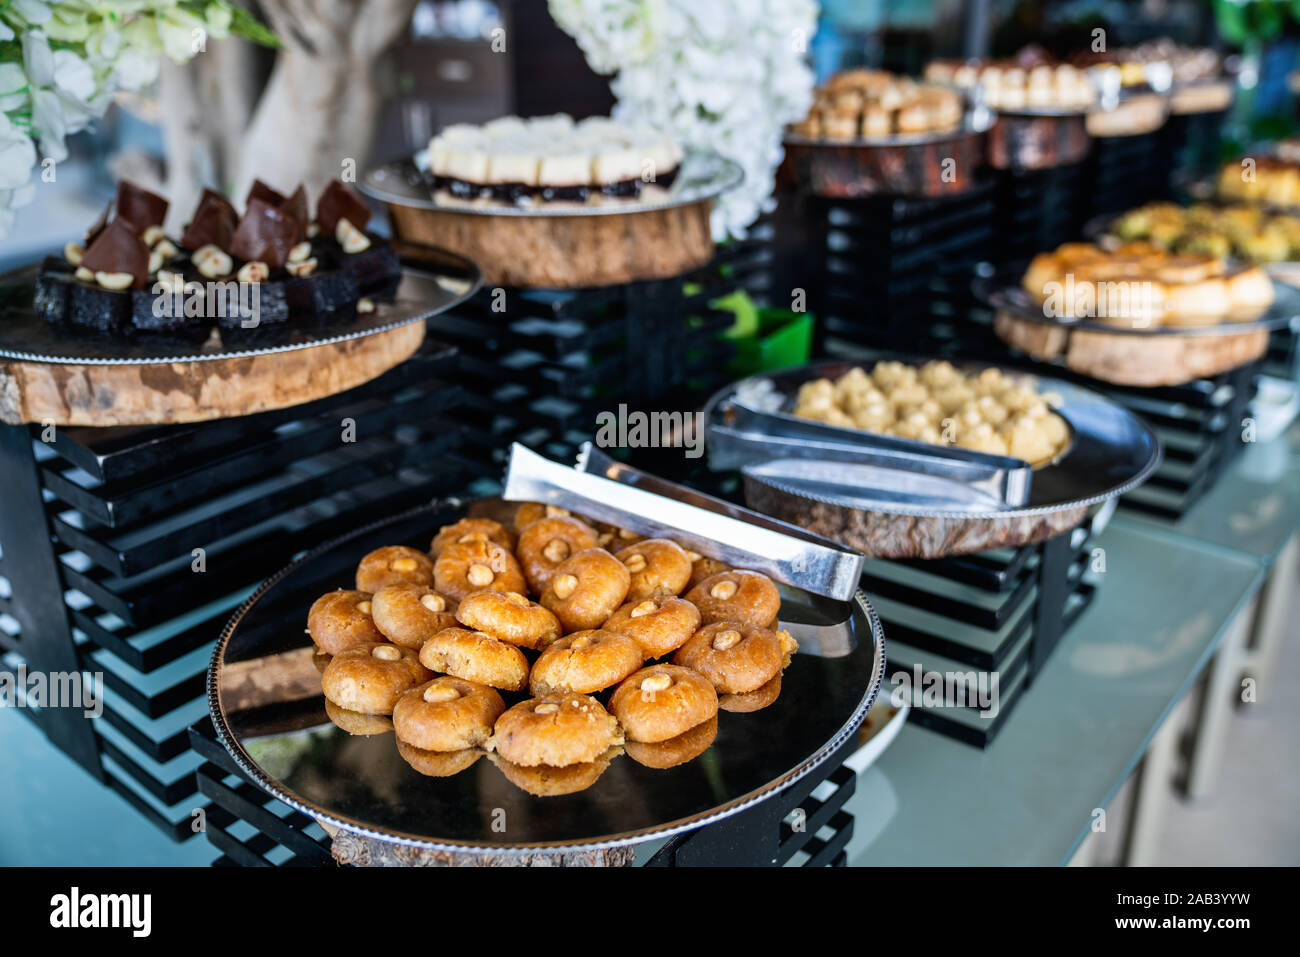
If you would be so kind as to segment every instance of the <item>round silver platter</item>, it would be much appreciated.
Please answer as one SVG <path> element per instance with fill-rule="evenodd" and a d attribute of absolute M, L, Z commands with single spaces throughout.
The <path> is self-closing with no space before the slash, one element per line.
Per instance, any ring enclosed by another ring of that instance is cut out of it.
<path fill-rule="evenodd" d="M 393 161 L 367 171 L 357 184 L 363 192 L 376 199 L 400 206 L 473 215 L 516 217 L 566 217 L 628 214 L 676 208 L 712 199 L 736 187 L 743 179 L 743 170 L 737 163 L 716 153 L 704 151 L 689 151 L 684 156 L 672 185 L 650 201 L 615 201 L 593 204 L 555 202 L 532 205 L 514 205 L 503 203 L 449 203 L 436 198 L 427 177 L 427 151 L 422 151 L 409 158 Z"/>
<path fill-rule="evenodd" d="M 1028 501 L 1024 506 L 1004 509 L 967 509 L 929 508 L 874 495 L 872 489 L 829 484 L 821 490 L 789 485 L 761 473 L 745 476 L 747 485 L 763 486 L 789 498 L 821 503 L 835 509 L 864 510 L 883 514 L 1008 523 L 1077 514 L 1137 487 L 1158 467 L 1163 452 L 1156 434 L 1132 412 L 1099 394 L 1064 380 L 1044 377 L 999 364 L 1012 379 L 1038 392 L 1055 392 L 1062 400 L 1055 409 L 1069 424 L 1072 438 L 1063 453 L 1034 471 Z M 782 411 L 791 411 L 800 385 L 820 378 L 836 379 L 856 367 L 871 367 L 872 361 L 828 360 L 740 380 L 712 395 L 704 410 L 706 425 L 718 419 L 722 403 L 738 391 L 761 388 L 765 379 L 784 400 Z M 976 373 L 994 364 L 954 360 L 952 364 L 966 373 Z M 880 357 L 919 366 L 927 359 L 889 355 Z M 843 429 L 846 438 L 865 434 L 856 429 Z M 933 448 L 917 442 L 918 449 Z"/>
<path fill-rule="evenodd" d="M 464 302 L 478 290 L 482 280 L 478 268 L 466 258 L 432 247 L 419 247 L 420 269 L 405 269 L 392 300 L 375 299 L 376 309 L 372 313 L 265 324 L 255 329 L 221 330 L 219 338 L 209 338 L 209 322 L 191 332 L 107 334 L 68 324 L 53 324 L 40 317 L 33 308 L 34 285 L 41 267 L 35 264 L 0 276 L 0 357 L 45 363 L 111 365 L 203 361 L 258 356 L 319 346 L 372 335 L 427 318 Z"/>
<path fill-rule="evenodd" d="M 741 811 L 780 792 L 822 764 L 856 732 L 880 688 L 885 663 L 883 634 L 876 613 L 860 592 L 852 603 L 834 602 L 782 586 L 781 624 L 797 637 L 802 648 L 784 674 L 780 697 L 770 707 L 748 714 L 719 712 L 716 741 L 692 761 L 667 770 L 653 770 L 622 754 L 584 791 L 540 798 L 510 783 L 488 756 L 449 778 L 421 775 L 400 756 L 392 733 L 354 737 L 328 721 L 304 626 L 311 601 L 328 590 L 352 587 L 355 566 L 369 550 L 392 543 L 426 549 L 436 529 L 467 514 L 466 505 L 452 500 L 422 507 L 371 525 L 314 549 L 264 583 L 229 620 L 217 644 L 208 673 L 209 707 L 220 738 L 240 767 L 268 793 L 318 820 L 380 841 L 452 852 L 582 851 L 628 845 L 693 829 Z M 509 704 L 527 695 L 505 694 Z"/>

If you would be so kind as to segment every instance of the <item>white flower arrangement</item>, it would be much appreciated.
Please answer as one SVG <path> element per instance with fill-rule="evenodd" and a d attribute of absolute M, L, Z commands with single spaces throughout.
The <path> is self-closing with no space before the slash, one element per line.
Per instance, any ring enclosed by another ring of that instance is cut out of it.
<path fill-rule="evenodd" d="M 806 61 L 806 51 L 817 26 L 816 0 L 729 0 L 725 3 L 705 3 L 698 0 L 550 0 L 549 7 L 556 22 L 575 38 L 592 68 L 601 74 L 618 73 L 610 84 L 617 100 L 613 114 L 619 119 L 646 123 L 674 134 L 685 148 L 711 149 L 740 164 L 746 177 L 742 186 L 721 198 L 712 215 L 715 238 L 742 236 L 755 219 L 771 207 L 775 172 L 782 159 L 782 127 L 803 117 L 811 105 L 814 76 Z"/>
<path fill-rule="evenodd" d="M 183 63 L 204 49 L 207 40 L 235 33 L 272 46 L 275 38 L 245 10 L 224 0 L 0 0 L 0 237 L 12 227 L 15 209 L 31 201 L 34 195 L 33 171 L 37 164 L 58 163 L 67 157 L 65 138 L 102 116 L 116 91 L 137 91 L 156 80 L 161 55 Z"/>

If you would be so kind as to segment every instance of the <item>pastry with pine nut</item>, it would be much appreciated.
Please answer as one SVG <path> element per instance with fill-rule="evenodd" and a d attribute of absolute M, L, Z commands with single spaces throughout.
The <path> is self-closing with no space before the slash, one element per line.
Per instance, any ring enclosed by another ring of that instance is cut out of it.
<path fill-rule="evenodd" d="M 735 622 L 722 621 L 707 625 L 701 629 L 676 652 L 673 658 L 675 664 L 698 671 L 721 694 L 736 694 L 756 691 L 780 673 L 789 663 L 798 646 L 796 641 L 787 633 Z"/>
<path fill-rule="evenodd" d="M 384 641 L 384 637 L 375 624 L 372 615 L 372 595 L 364 591 L 340 589 L 323 595 L 314 602 L 308 613 L 307 630 L 315 645 L 325 654 L 334 655 L 359 644 Z"/>
<path fill-rule="evenodd" d="M 717 716 L 716 715 L 672 738 L 659 742 L 642 742 L 629 739 L 624 744 L 625 753 L 633 760 L 642 765 L 654 769 L 668 769 L 688 762 L 707 751 L 716 738 L 718 725 Z"/>
<path fill-rule="evenodd" d="M 624 548 L 643 540 L 646 537 L 629 529 L 603 522 L 595 524 L 599 539 L 598 543 L 599 547 L 612 551 Z"/>
<path fill-rule="evenodd" d="M 610 699 L 610 709 L 618 720 L 627 739 L 651 743 L 664 741 L 682 734 L 717 714 L 718 706 L 717 694 L 709 680 L 687 667 L 667 664 L 656 664 L 635 672 L 620 684 Z"/>
<path fill-rule="evenodd" d="M 595 761 L 612 748 L 623 744 L 623 733 L 618 722 L 595 698 L 582 694 L 558 694 L 528 699 L 506 710 L 498 719 L 488 747 L 507 762 L 526 767 L 545 765 L 558 768 Z"/>
<path fill-rule="evenodd" d="M 684 590 L 689 590 L 708 578 L 726 571 L 730 571 L 732 567 L 724 562 L 702 555 L 689 549 L 685 549 L 687 555 L 692 562 L 692 570 L 690 578 Z"/>
<path fill-rule="evenodd" d="M 621 753 L 621 749 L 615 746 L 594 760 L 560 767 L 542 764 L 531 766 L 518 765 L 504 759 L 497 754 L 490 754 L 490 760 L 512 784 L 538 797 L 559 796 L 576 793 L 591 787 L 608 768 L 613 759 Z"/>
<path fill-rule="evenodd" d="M 402 694 L 394 707 L 392 720 L 398 739 L 420 750 L 446 752 L 481 747 L 491 735 L 496 719 L 505 711 L 505 704 L 498 692 L 491 687 L 452 676 L 439 676 Z"/>
<path fill-rule="evenodd" d="M 473 540 L 450 544 L 435 559 L 433 583 L 438 592 L 457 601 L 462 600 L 474 591 L 489 589 L 504 592 L 526 592 L 526 583 L 518 562 L 512 553 L 501 545 L 488 541 Z"/>
<path fill-rule="evenodd" d="M 426 553 L 406 546 L 385 546 L 371 552 L 362 559 L 356 570 L 356 589 L 373 593 L 389 584 L 414 584 L 431 587 L 434 579 L 434 562 Z"/>
<path fill-rule="evenodd" d="M 489 590 L 471 593 L 460 603 L 455 618 L 465 627 L 485 633 L 510 644 L 529 649 L 543 649 L 562 635 L 558 619 L 548 609 L 516 592 L 503 593 Z"/>
<path fill-rule="evenodd" d="M 440 631 L 456 624 L 456 603 L 437 593 L 432 587 L 421 584 L 402 583 L 384 586 L 375 593 L 371 601 L 371 611 L 376 626 L 385 638 L 398 645 L 419 650 L 428 639 Z"/>
<path fill-rule="evenodd" d="M 345 732 L 357 736 L 371 736 L 388 733 L 393 730 L 393 722 L 389 716 L 378 714 L 368 714 L 344 708 L 325 698 L 325 713 L 331 722 Z"/>
<path fill-rule="evenodd" d="M 782 675 L 779 673 L 753 692 L 719 694 L 719 709 L 733 713 L 748 713 L 757 711 L 767 707 L 776 701 L 781 692 L 782 682 Z"/>
<path fill-rule="evenodd" d="M 631 574 L 619 560 L 603 549 L 593 548 L 576 553 L 560 565 L 541 595 L 541 603 L 553 612 L 567 632 L 599 628 L 624 601 L 631 583 Z"/>
<path fill-rule="evenodd" d="M 365 714 L 390 715 L 401 694 L 433 676 L 421 664 L 415 651 L 386 642 L 361 644 L 336 654 L 321 677 L 322 688 L 326 698 L 342 708 Z"/>
<path fill-rule="evenodd" d="M 627 598 L 630 602 L 652 597 L 659 594 L 678 595 L 684 590 L 691 576 L 692 562 L 683 549 L 674 542 L 664 539 L 645 539 L 617 551 L 614 556 L 622 561 L 631 574 L 631 583 Z"/>
<path fill-rule="evenodd" d="M 449 777 L 464 771 L 478 761 L 485 754 L 481 749 L 469 748 L 455 751 L 443 752 L 418 749 L 397 737 L 396 742 L 399 755 L 415 772 L 428 777 Z"/>
<path fill-rule="evenodd" d="M 484 633 L 459 627 L 450 627 L 429 638 L 419 652 L 419 661 L 429 670 L 509 691 L 521 691 L 528 685 L 529 663 L 519 648 Z"/>
<path fill-rule="evenodd" d="M 541 593 L 549 582 L 559 565 L 578 552 L 597 547 L 597 533 L 588 524 L 571 516 L 551 516 L 536 519 L 520 533 L 517 554 L 530 589 L 535 593 Z"/>
<path fill-rule="evenodd" d="M 780 607 L 780 595 L 774 583 L 766 576 L 756 572 L 741 570 L 729 570 L 712 576 L 695 585 L 684 597 L 699 608 L 704 624 L 721 621 L 737 622 L 768 629 L 775 624 Z"/>
<path fill-rule="evenodd" d="M 530 692 L 535 696 L 569 693 L 589 694 L 613 686 L 641 667 L 643 660 L 640 646 L 630 637 L 614 632 L 597 629 L 574 632 L 550 644 L 533 665 L 529 682 Z"/>
<path fill-rule="evenodd" d="M 641 648 L 644 658 L 648 660 L 661 657 L 679 648 L 698 630 L 702 623 L 700 613 L 697 607 L 684 599 L 668 595 L 662 595 L 634 602 L 630 601 L 616 610 L 603 627 L 607 630 L 624 634 L 636 641 Z"/>
<path fill-rule="evenodd" d="M 478 517 L 467 517 L 440 529 L 431 542 L 430 553 L 435 559 L 449 544 L 476 541 L 490 541 L 510 550 L 515 549 L 515 539 L 505 527 L 495 520 Z"/>
<path fill-rule="evenodd" d="M 516 534 L 522 535 L 523 531 L 535 522 L 539 521 L 545 518 L 571 517 L 572 513 L 563 507 L 534 502 L 526 502 L 520 504 L 514 515 L 514 526 Z"/>

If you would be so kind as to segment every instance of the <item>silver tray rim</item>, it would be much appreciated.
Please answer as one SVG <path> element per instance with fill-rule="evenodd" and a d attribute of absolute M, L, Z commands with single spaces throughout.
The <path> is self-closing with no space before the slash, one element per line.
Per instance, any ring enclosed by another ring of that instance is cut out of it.
<path fill-rule="evenodd" d="M 1038 387 L 1079 392 L 1090 399 L 1104 402 L 1124 411 L 1152 443 L 1153 453 L 1144 466 L 1130 478 L 1102 493 L 1064 502 L 1004 509 L 932 509 L 882 501 L 866 506 L 847 503 L 831 496 L 821 496 L 770 477 L 743 473 L 744 481 L 757 483 L 789 496 L 842 509 L 940 519 L 997 521 L 1041 517 L 1100 505 L 1141 485 L 1159 466 L 1163 458 L 1163 444 L 1156 433 L 1138 416 L 1093 390 L 1011 365 L 964 359 L 948 359 L 960 369 L 995 367 L 1014 375 L 1034 378 Z M 917 364 L 930 360 L 923 357 L 886 355 L 874 360 L 832 359 L 773 371 L 778 373 L 809 369 L 811 378 L 819 369 L 856 362 L 861 363 L 890 359 Z M 741 383 L 765 377 L 773 373 L 761 373 L 732 383 L 712 395 L 704 407 L 705 423 L 709 422 L 717 405 Z M 1070 447 L 1043 468 L 1059 467 L 1075 441 L 1072 435 Z"/>
<path fill-rule="evenodd" d="M 185 362 L 213 362 L 225 359 L 257 357 L 314 348 L 367 337 L 431 318 L 465 303 L 483 287 L 483 274 L 475 263 L 463 256 L 440 248 L 439 253 L 458 260 L 467 266 L 470 273 L 469 286 L 464 293 L 449 293 L 451 301 L 431 307 L 412 303 L 406 307 L 415 311 L 403 318 L 350 333 L 331 336 L 308 342 L 249 348 L 213 353 L 196 353 L 163 357 L 71 357 L 32 353 L 5 348 L 3 342 L 3 322 L 0 320 L 0 358 L 28 362 L 35 362 L 53 365 L 80 365 L 101 366 L 124 365 L 166 365 Z M 402 273 L 437 282 L 439 275 L 426 269 L 403 267 Z M 0 283 L 30 271 L 39 271 L 41 264 L 31 264 L 0 275 Z M 393 307 L 387 303 L 377 303 L 377 308 Z"/>
<path fill-rule="evenodd" d="M 763 787 L 703 813 L 645 829 L 578 842 L 542 842 L 497 844 L 437 841 L 405 833 L 390 831 L 326 811 L 290 792 L 264 772 L 239 744 L 220 705 L 218 673 L 223 653 L 242 619 L 269 590 L 298 568 L 322 554 L 364 534 L 449 506 L 464 508 L 471 500 L 448 496 L 374 521 L 316 546 L 263 582 L 232 614 L 221 632 L 209 661 L 206 678 L 208 710 L 219 740 L 239 767 L 260 788 L 297 811 L 351 833 L 387 843 L 443 852 L 521 855 L 544 850 L 583 852 L 629 846 L 672 836 L 710 824 L 740 812 L 787 789 L 822 764 L 858 730 L 882 687 L 886 665 L 884 630 L 876 610 L 861 589 L 851 601 L 868 617 L 873 643 L 871 680 L 856 708 L 834 736 L 800 764 Z"/>
<path fill-rule="evenodd" d="M 714 163 L 716 169 L 706 182 L 678 195 L 671 191 L 677 187 L 677 181 L 669 189 L 667 198 L 654 202 L 631 202 L 616 204 L 587 206 L 579 204 L 530 207 L 499 205 L 444 204 L 436 201 L 431 192 L 426 199 L 401 195 L 374 180 L 385 175 L 403 175 L 408 165 L 422 172 L 427 166 L 427 150 L 421 150 L 411 156 L 392 160 L 369 169 L 360 177 L 356 185 L 366 195 L 388 204 L 401 207 L 485 217 L 524 218 L 561 218 L 626 215 L 674 209 L 712 200 L 742 184 L 745 172 L 739 164 L 717 152 L 709 150 L 687 150 L 679 168 L 685 168 L 688 163 Z"/>

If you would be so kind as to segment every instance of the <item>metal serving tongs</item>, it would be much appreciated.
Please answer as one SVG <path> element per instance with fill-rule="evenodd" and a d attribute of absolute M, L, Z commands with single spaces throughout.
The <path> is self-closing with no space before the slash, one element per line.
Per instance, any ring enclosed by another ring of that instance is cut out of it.
<path fill-rule="evenodd" d="M 941 446 L 874 433 L 852 431 L 782 413 L 759 410 L 732 396 L 718 407 L 721 420 L 709 423 L 706 441 L 711 469 L 738 470 L 812 492 L 854 490 L 864 498 L 936 508 L 1016 508 L 1028 503 L 1033 468 L 1023 460 L 950 446 Z"/>
<path fill-rule="evenodd" d="M 558 464 L 515 442 L 511 451 L 501 498 L 510 501 L 533 501 L 554 505 L 652 537 L 667 537 L 690 549 L 733 566 L 762 572 L 776 581 L 842 602 L 852 599 L 859 585 L 864 557 L 848 548 L 801 529 L 645 473 L 612 459 L 586 442 L 582 447 L 576 469 Z"/>

